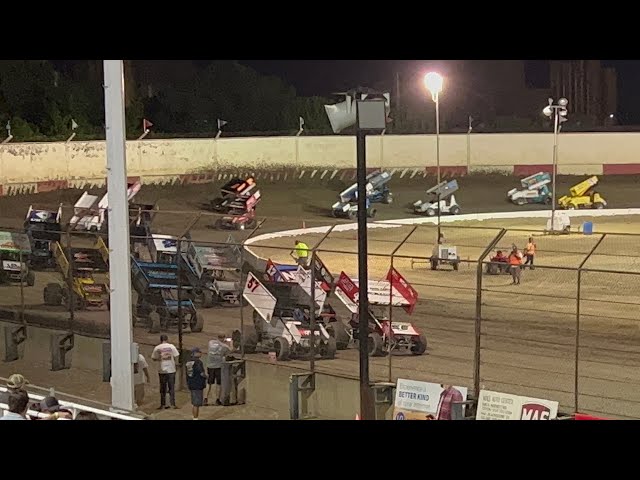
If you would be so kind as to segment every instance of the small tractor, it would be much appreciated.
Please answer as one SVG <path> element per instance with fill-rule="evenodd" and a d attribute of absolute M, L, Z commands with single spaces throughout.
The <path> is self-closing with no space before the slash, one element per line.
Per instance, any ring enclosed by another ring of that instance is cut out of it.
<path fill-rule="evenodd" d="M 373 219 L 377 213 L 376 209 L 371 207 L 371 204 L 376 203 L 391 204 L 393 201 L 393 194 L 391 193 L 387 184 L 392 176 L 388 172 L 378 171 L 367 175 L 366 180 L 366 194 L 367 216 Z M 332 215 L 335 217 L 352 219 L 356 218 L 358 209 L 357 200 L 358 182 L 341 192 L 339 196 L 340 200 L 332 206 Z"/>
<path fill-rule="evenodd" d="M 450 265 L 455 272 L 459 269 L 460 258 L 457 252 L 457 246 L 448 246 L 440 243 L 435 246 L 429 259 L 431 270 L 438 270 L 439 265 Z M 411 265 L 413 269 L 414 263 L 421 263 L 421 261 L 411 259 Z"/>
<path fill-rule="evenodd" d="M 414 213 L 419 214 L 425 214 L 430 217 L 436 216 L 439 209 L 441 214 L 446 214 L 457 215 L 461 213 L 461 209 L 455 198 L 454 193 L 459 190 L 457 180 L 444 181 L 426 191 L 427 199 L 424 201 L 416 201 L 413 205 Z"/>
<path fill-rule="evenodd" d="M 337 349 L 336 340 L 329 333 L 322 323 L 317 323 L 315 332 L 311 331 L 310 314 L 322 312 L 324 298 L 316 298 L 316 312 L 310 313 L 310 300 L 300 285 L 288 283 L 272 282 L 263 283 L 252 273 L 248 273 L 242 296 L 254 308 L 253 325 L 244 328 L 241 333 L 238 329 L 232 333 L 233 345 L 242 345 L 246 353 L 263 352 L 275 352 L 277 360 L 283 361 L 292 358 L 302 358 L 309 357 L 311 353 L 311 338 L 314 338 L 315 353 L 324 359 L 334 359 Z"/>
<path fill-rule="evenodd" d="M 27 234 L 3 231 L 5 232 L 0 232 L 0 259 L 2 267 L 0 271 L 0 283 L 21 283 L 32 287 L 35 283 L 35 276 L 34 272 L 30 267 L 30 259 L 32 252 L 29 238 Z"/>
<path fill-rule="evenodd" d="M 427 338 L 410 322 L 390 322 L 386 316 L 389 307 L 402 307 L 408 314 L 412 313 L 418 299 L 418 294 L 396 269 L 392 268 L 388 273 L 386 281 L 369 281 L 368 288 L 369 311 L 368 338 L 368 351 L 370 356 L 383 356 L 390 352 L 401 352 L 416 355 L 423 355 L 427 348 Z M 352 314 L 349 324 L 351 338 L 356 342 L 359 337 L 359 327 L 358 303 L 359 287 L 358 280 L 351 280 L 345 272 L 341 272 L 340 276 L 336 283 L 335 294 Z"/>
<path fill-rule="evenodd" d="M 59 242 L 61 237 L 61 228 L 62 206 L 60 205 L 57 211 L 46 210 L 42 209 L 34 209 L 31 204 L 27 213 L 24 223 L 25 232 L 29 238 L 31 246 L 30 264 L 33 269 L 48 269 L 55 268 L 55 260 L 53 257 L 53 246 L 55 242 Z"/>
<path fill-rule="evenodd" d="M 558 201 L 558 207 L 569 210 L 584 209 L 602 209 L 606 207 L 607 203 L 603 197 L 597 192 L 595 191 L 595 187 L 598 183 L 598 176 L 593 176 L 588 179 L 570 188 L 570 195 L 561 197 Z"/>
<path fill-rule="evenodd" d="M 521 189 L 514 188 L 507 192 L 507 198 L 515 204 L 521 206 L 529 203 L 550 204 L 552 200 L 552 194 L 548 186 L 552 182 L 551 177 L 548 173 L 540 172 L 527 177 L 521 180 Z"/>
<path fill-rule="evenodd" d="M 102 239 L 98 237 L 95 246 L 91 248 L 72 247 L 64 249 L 59 242 L 55 242 L 53 254 L 58 269 L 63 274 L 64 284 L 50 282 L 44 287 L 43 298 L 45 305 L 53 306 L 64 305 L 68 308 L 73 304 L 75 310 L 110 308 L 110 292 L 107 285 L 108 279 L 108 250 Z M 106 277 L 104 283 L 96 282 L 95 274 L 102 274 Z"/>

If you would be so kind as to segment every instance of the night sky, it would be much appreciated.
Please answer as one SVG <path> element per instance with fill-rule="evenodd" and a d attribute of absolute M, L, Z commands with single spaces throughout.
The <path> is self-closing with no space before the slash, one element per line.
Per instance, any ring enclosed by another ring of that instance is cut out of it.
<path fill-rule="evenodd" d="M 397 60 L 249 60 L 241 62 L 254 68 L 262 73 L 276 75 L 295 87 L 300 95 L 317 95 L 326 96 L 333 92 L 345 90 L 357 86 L 366 86 L 374 88 L 388 88 L 393 85 L 396 73 L 403 77 L 432 68 L 437 68 L 438 61 Z M 636 93 L 640 82 L 640 61 L 628 60 L 603 60 L 603 66 L 610 66 L 616 69 L 618 77 L 618 108 L 617 117 L 619 122 L 625 124 L 640 124 L 640 94 Z M 528 86 L 543 88 L 548 87 L 549 69 L 547 61 L 529 60 L 524 63 Z"/>

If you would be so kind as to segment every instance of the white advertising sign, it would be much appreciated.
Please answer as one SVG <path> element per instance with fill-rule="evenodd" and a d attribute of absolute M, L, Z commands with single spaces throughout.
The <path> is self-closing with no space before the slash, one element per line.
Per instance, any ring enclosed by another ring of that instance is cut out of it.
<path fill-rule="evenodd" d="M 551 420 L 557 417 L 559 403 L 555 401 L 526 397 L 504 393 L 482 390 L 479 399 L 476 420 Z"/>
<path fill-rule="evenodd" d="M 451 420 L 451 403 L 465 401 L 467 397 L 467 388 L 463 387 L 416 381 L 398 378 L 394 406 L 394 420 Z"/>

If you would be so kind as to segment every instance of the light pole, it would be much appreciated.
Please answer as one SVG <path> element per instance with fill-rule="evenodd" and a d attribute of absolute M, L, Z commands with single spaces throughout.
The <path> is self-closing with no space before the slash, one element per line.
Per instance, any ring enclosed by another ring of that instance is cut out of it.
<path fill-rule="evenodd" d="M 561 128 L 561 124 L 567 120 L 567 108 L 568 102 L 566 98 L 560 98 L 557 104 L 554 104 L 553 98 L 548 98 L 548 105 L 543 110 L 544 115 L 550 118 L 553 116 L 554 126 L 553 166 L 552 167 L 552 205 L 551 228 L 551 232 L 554 233 L 555 231 L 554 225 L 555 221 L 556 199 L 556 186 L 557 164 L 558 140 L 558 136 Z"/>
<path fill-rule="evenodd" d="M 441 180 L 440 169 L 440 153 L 439 136 L 440 132 L 439 121 L 439 95 L 443 87 L 443 77 L 439 74 L 435 72 L 430 72 L 425 75 L 424 80 L 425 86 L 430 92 L 436 108 L 436 151 L 437 173 L 437 183 L 439 184 Z"/>

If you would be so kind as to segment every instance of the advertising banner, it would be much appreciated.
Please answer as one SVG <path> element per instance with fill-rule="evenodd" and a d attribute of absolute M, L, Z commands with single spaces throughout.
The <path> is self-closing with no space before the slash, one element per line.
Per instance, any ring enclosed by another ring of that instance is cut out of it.
<path fill-rule="evenodd" d="M 553 401 L 484 390 L 481 389 L 476 416 L 476 420 L 551 420 L 557 417 L 559 403 Z"/>
<path fill-rule="evenodd" d="M 402 379 L 398 379 L 396 389 L 393 418 L 397 420 L 451 420 L 452 403 L 467 401 L 467 388 L 463 387 Z"/>

